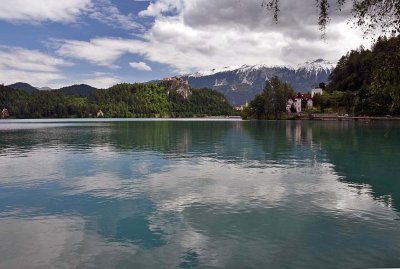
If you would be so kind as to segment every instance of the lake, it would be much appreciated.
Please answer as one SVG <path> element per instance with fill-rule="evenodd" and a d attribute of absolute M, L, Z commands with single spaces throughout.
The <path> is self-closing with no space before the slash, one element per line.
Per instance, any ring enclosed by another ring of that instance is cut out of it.
<path fill-rule="evenodd" d="M 251 122 L 232 120 L 109 120 L 105 121 L 85 120 L 7 120 L 0 123 L 0 268 L 361 268 L 400 267 L 400 124 L 395 123 L 279 121 Z"/>

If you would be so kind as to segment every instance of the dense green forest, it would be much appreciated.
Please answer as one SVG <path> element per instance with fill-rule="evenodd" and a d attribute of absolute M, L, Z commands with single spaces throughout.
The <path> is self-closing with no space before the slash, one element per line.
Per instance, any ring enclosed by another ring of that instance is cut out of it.
<path fill-rule="evenodd" d="M 13 89 L 5 86 L 0 85 L 0 109 L 7 108 L 11 118 L 53 118 L 82 117 L 95 117 L 100 109 L 104 113 L 104 117 L 114 118 L 119 117 L 125 118 L 130 117 L 194 117 L 209 116 L 232 115 L 234 110 L 223 95 L 215 91 L 208 89 L 191 89 L 191 96 L 186 99 L 179 94 L 176 90 L 173 90 L 162 84 L 145 84 L 138 83 L 134 84 L 119 84 L 107 89 L 101 89 L 95 90 L 87 96 L 83 96 L 63 93 L 62 91 L 36 91 L 29 93 L 25 91 Z"/>
<path fill-rule="evenodd" d="M 370 50 L 362 47 L 357 50 L 353 50 L 340 59 L 336 67 L 330 76 L 327 88 L 327 94 L 317 97 L 314 103 L 323 110 L 329 107 L 336 111 L 340 111 L 356 115 L 400 115 L 400 36 L 390 38 L 380 37 Z"/>

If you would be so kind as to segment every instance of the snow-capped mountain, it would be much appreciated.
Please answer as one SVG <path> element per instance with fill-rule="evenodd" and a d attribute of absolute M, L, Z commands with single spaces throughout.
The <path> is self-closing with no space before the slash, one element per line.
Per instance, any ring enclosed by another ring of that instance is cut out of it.
<path fill-rule="evenodd" d="M 319 58 L 318 60 L 307 62 L 296 67 L 288 66 L 249 65 L 226 67 L 223 68 L 183 75 L 182 78 L 189 80 L 190 85 L 195 88 L 211 88 L 224 94 L 233 105 L 240 105 L 253 99 L 256 94 L 262 92 L 266 80 L 273 76 L 277 76 L 281 79 L 292 84 L 295 90 L 301 92 L 305 92 L 309 91 L 315 86 L 322 82 L 326 83 L 329 76 L 335 66 L 333 63 Z"/>
<path fill-rule="evenodd" d="M 308 60 L 304 65 L 299 65 L 297 68 L 298 71 L 304 71 L 310 74 L 316 73 L 317 74 L 323 72 L 329 73 L 335 68 L 335 64 L 333 64 L 333 63 L 323 59 L 317 59 L 317 60 L 309 62 Z"/>

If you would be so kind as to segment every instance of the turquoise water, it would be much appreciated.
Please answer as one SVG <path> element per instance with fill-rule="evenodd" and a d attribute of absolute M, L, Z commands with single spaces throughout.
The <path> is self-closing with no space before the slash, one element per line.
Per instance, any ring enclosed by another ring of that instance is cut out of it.
<path fill-rule="evenodd" d="M 400 124 L 389 123 L 316 122 L 168 121 L 58 121 L 11 121 L 0 121 L 0 268 L 359 268 L 400 267 Z"/>

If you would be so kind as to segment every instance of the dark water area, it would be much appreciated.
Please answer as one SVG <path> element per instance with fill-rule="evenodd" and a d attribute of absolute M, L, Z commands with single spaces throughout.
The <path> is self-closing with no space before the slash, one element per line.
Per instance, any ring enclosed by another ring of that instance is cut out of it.
<path fill-rule="evenodd" d="M 178 121 L 135 120 L 131 121 L 11 121 L 0 121 L 0 268 L 357 268 L 400 267 L 400 124 L 394 123 L 264 121 L 266 122 L 188 120 Z"/>

